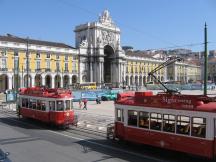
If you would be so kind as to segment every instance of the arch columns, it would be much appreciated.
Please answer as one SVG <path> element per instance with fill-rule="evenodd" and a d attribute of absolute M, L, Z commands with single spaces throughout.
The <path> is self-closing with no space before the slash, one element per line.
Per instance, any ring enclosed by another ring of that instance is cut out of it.
<path fill-rule="evenodd" d="M 55 88 L 55 74 L 52 74 L 51 77 L 51 88 Z"/>
<path fill-rule="evenodd" d="M 45 75 L 41 75 L 42 81 L 42 86 L 45 86 Z"/>
<path fill-rule="evenodd" d="M 8 89 L 12 89 L 13 82 L 12 79 L 12 75 L 8 75 Z"/>
<path fill-rule="evenodd" d="M 35 78 L 36 74 L 31 74 L 30 77 L 31 75 L 32 82 L 32 86 L 35 86 Z M 24 83 L 22 86 L 24 87 Z M 22 82 L 23 84 L 23 81 Z"/>

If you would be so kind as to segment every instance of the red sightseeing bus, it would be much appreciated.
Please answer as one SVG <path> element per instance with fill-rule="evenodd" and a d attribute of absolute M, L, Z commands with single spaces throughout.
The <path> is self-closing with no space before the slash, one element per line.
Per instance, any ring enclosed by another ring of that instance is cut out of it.
<path fill-rule="evenodd" d="M 70 124 L 76 124 L 76 119 L 74 114 L 72 98 L 72 94 L 71 91 L 62 89 L 50 89 L 42 87 L 33 87 L 29 88 L 23 88 L 20 90 L 18 104 L 18 115 L 23 117 L 26 118 L 30 118 L 35 119 L 40 121 L 58 126 L 63 126 L 64 128 L 69 127 Z"/>
<path fill-rule="evenodd" d="M 150 91 L 146 92 L 136 92 L 132 94 L 126 93 L 119 94 L 115 106 L 115 116 L 114 137 L 118 138 L 122 140 L 131 141 L 137 143 L 145 144 L 154 146 L 183 152 L 211 158 L 216 158 L 216 102 L 215 98 L 211 98 L 203 95 L 186 95 L 166 93 L 159 93 L 155 95 Z"/>

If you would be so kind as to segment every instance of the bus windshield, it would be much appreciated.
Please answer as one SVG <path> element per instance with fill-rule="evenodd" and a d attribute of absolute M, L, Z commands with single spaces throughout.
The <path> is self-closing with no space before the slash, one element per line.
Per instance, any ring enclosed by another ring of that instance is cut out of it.
<path fill-rule="evenodd" d="M 96 82 L 86 82 L 84 83 L 80 83 L 79 86 L 80 89 L 96 89 L 97 87 L 96 86 Z"/>

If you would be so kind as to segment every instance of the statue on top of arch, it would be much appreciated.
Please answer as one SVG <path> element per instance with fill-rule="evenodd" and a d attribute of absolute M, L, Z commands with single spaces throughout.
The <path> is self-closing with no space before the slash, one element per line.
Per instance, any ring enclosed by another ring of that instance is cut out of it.
<path fill-rule="evenodd" d="M 113 26 L 114 24 L 110 16 L 110 14 L 108 10 L 104 10 L 101 16 L 99 14 L 99 22 L 102 24 L 106 25 Z"/>

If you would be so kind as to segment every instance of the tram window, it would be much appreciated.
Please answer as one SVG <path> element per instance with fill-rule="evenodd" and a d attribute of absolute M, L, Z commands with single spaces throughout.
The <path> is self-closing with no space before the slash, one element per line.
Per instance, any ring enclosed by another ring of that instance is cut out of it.
<path fill-rule="evenodd" d="M 35 109 L 36 109 L 36 100 L 33 100 L 32 103 L 32 108 Z"/>
<path fill-rule="evenodd" d="M 116 117 L 117 122 L 118 121 L 121 121 L 121 110 L 120 109 L 116 109 L 116 114 L 117 112 Z"/>
<path fill-rule="evenodd" d="M 51 111 L 55 111 L 55 101 L 49 101 L 49 110 Z"/>
<path fill-rule="evenodd" d="M 137 126 L 137 111 L 129 110 L 128 113 L 128 125 L 135 126 Z"/>
<path fill-rule="evenodd" d="M 149 128 L 149 113 L 147 112 L 139 112 L 139 127 L 145 128 Z"/>
<path fill-rule="evenodd" d="M 63 111 L 64 109 L 64 101 L 57 101 L 57 111 Z"/>
<path fill-rule="evenodd" d="M 71 100 L 71 109 L 73 109 L 73 100 Z"/>
<path fill-rule="evenodd" d="M 165 114 L 163 116 L 163 131 L 168 132 L 176 133 L 175 132 L 175 115 Z"/>
<path fill-rule="evenodd" d="M 192 136 L 205 138 L 206 136 L 206 118 L 194 117 L 192 119 L 192 130 L 191 134 Z"/>
<path fill-rule="evenodd" d="M 177 119 L 177 133 L 180 134 L 190 135 L 190 117 L 186 116 L 178 116 Z"/>
<path fill-rule="evenodd" d="M 42 111 L 46 111 L 46 106 L 45 101 L 42 101 L 41 104 L 41 109 Z"/>
<path fill-rule="evenodd" d="M 24 98 L 22 98 L 22 107 L 23 107 L 27 108 L 28 106 L 28 99 Z"/>
<path fill-rule="evenodd" d="M 70 110 L 70 106 L 71 108 L 70 103 L 71 103 L 70 100 L 67 100 L 65 101 L 66 105 L 66 110 Z"/>
<path fill-rule="evenodd" d="M 37 110 L 41 110 L 41 106 L 42 104 L 40 100 L 37 100 Z"/>
<path fill-rule="evenodd" d="M 124 122 L 124 110 L 121 111 L 122 115 L 122 122 Z"/>
<path fill-rule="evenodd" d="M 150 123 L 150 129 L 157 130 L 161 130 L 162 124 L 162 115 L 159 113 L 151 113 L 151 114 L 150 118 L 151 116 Z"/>

